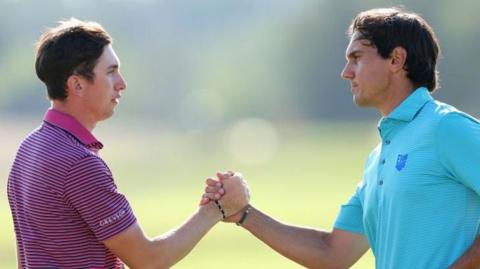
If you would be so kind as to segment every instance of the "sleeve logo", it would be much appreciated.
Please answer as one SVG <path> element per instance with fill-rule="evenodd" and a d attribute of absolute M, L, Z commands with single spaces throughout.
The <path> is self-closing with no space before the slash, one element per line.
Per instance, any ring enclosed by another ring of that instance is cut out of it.
<path fill-rule="evenodd" d="M 100 221 L 99 224 L 100 227 L 104 227 L 105 226 L 113 223 L 123 217 L 126 213 L 127 212 L 123 209 L 121 210 L 115 214 L 107 218 Z"/>

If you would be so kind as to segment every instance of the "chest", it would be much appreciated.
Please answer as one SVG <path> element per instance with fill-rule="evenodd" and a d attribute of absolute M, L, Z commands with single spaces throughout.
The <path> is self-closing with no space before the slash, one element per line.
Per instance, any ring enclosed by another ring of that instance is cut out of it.
<path fill-rule="evenodd" d="M 441 208 L 444 202 L 439 195 L 457 187 L 458 183 L 450 178 L 439 160 L 434 133 L 427 129 L 414 131 L 410 128 L 405 128 L 385 136 L 377 149 L 370 159 L 364 174 L 363 204 L 366 218 L 375 219 L 383 212 L 403 211 L 408 212 L 409 208 L 420 208 L 424 206 L 431 210 L 435 210 L 435 207 Z"/>

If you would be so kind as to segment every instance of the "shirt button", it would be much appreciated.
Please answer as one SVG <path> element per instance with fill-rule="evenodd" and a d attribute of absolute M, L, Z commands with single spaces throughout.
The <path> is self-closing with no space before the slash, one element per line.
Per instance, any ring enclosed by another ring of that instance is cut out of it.
<path fill-rule="evenodd" d="M 386 162 L 384 158 L 381 162 L 382 165 L 385 164 L 385 163 Z"/>
<path fill-rule="evenodd" d="M 388 145 L 392 142 L 391 141 L 387 139 L 386 141 L 385 139 L 385 144 Z"/>
<path fill-rule="evenodd" d="M 378 183 L 380 186 L 383 185 L 383 180 L 380 180 Z"/>

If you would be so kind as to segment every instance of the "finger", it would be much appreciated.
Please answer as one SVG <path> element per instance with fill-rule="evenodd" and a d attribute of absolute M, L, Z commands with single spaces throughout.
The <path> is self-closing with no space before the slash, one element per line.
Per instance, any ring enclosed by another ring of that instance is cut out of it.
<path fill-rule="evenodd" d="M 205 188 L 205 192 L 208 193 L 218 193 L 222 195 L 226 192 L 225 191 L 222 187 L 213 186 L 215 187 L 208 186 L 206 187 Z"/>
<path fill-rule="evenodd" d="M 201 205 L 205 205 L 209 203 L 210 201 L 210 199 L 202 196 L 202 197 L 199 204 Z"/>
<path fill-rule="evenodd" d="M 216 173 L 217 177 L 220 181 L 221 182 L 223 183 L 224 180 L 229 178 L 230 177 L 234 175 L 234 173 L 230 171 L 226 172 L 218 172 Z"/>
<path fill-rule="evenodd" d="M 216 186 L 217 187 L 221 187 L 222 185 L 223 184 L 219 181 L 212 178 L 207 178 L 206 183 L 208 186 L 212 186 L 212 187 Z"/>
<path fill-rule="evenodd" d="M 206 198 L 210 200 L 219 200 L 221 197 L 221 195 L 217 193 L 204 193 L 202 197 L 202 198 Z"/>
<path fill-rule="evenodd" d="M 229 176 L 225 173 L 221 172 L 216 172 L 216 177 L 217 175 L 218 180 L 220 180 L 220 182 L 224 182 L 222 181 L 224 180 Z"/>

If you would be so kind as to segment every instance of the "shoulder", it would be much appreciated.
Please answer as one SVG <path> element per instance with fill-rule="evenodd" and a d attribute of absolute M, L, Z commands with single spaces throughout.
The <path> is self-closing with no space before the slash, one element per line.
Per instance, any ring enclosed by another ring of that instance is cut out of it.
<path fill-rule="evenodd" d="M 464 128 L 473 127 L 479 124 L 478 119 L 464 112 L 459 110 L 455 107 L 451 105 L 437 101 L 433 101 L 428 103 L 423 112 L 425 118 L 430 124 L 438 132 L 459 131 L 455 128 Z"/>
<path fill-rule="evenodd" d="M 451 151 L 455 151 L 461 148 L 466 149 L 480 142 L 480 124 L 479 120 L 472 116 L 453 107 L 446 105 L 448 106 L 439 107 L 438 111 L 439 119 L 435 129 L 436 145 L 441 149 Z"/>
<path fill-rule="evenodd" d="M 107 192 L 115 191 L 117 187 L 112 174 L 105 162 L 97 156 L 93 155 L 88 155 L 83 158 L 79 159 L 70 166 L 65 176 L 64 187 L 65 194 L 70 197 L 77 195 L 84 195 L 85 191 L 97 191 L 103 190 Z"/>
<path fill-rule="evenodd" d="M 441 102 L 437 101 L 433 101 L 431 109 L 433 113 L 438 117 L 440 118 L 442 122 L 452 122 L 459 121 L 474 122 L 478 123 L 480 121 L 474 117 L 462 111 L 451 105 Z"/>
<path fill-rule="evenodd" d="M 479 120 L 472 116 L 466 113 L 451 107 L 446 109 L 439 109 L 438 113 L 440 118 L 437 128 L 439 135 L 447 136 L 452 135 L 469 135 L 469 132 L 474 131 L 480 128 L 480 124 Z"/>
<path fill-rule="evenodd" d="M 93 154 L 88 154 L 82 157 L 75 160 L 72 164 L 69 170 L 69 174 L 75 174 L 82 171 L 89 171 L 90 173 L 95 172 L 104 172 L 110 175 L 109 170 L 109 169 L 105 162 L 99 157 L 96 155 L 92 153 Z"/>
<path fill-rule="evenodd" d="M 55 171 L 56 176 L 64 176 L 70 172 L 74 167 L 90 166 L 95 167 L 107 167 L 103 160 L 88 149 L 72 135 L 62 129 L 47 123 L 45 123 L 30 133 L 22 142 L 17 154 L 17 159 L 26 160 L 26 163 L 38 166 L 54 168 L 49 170 Z"/>

